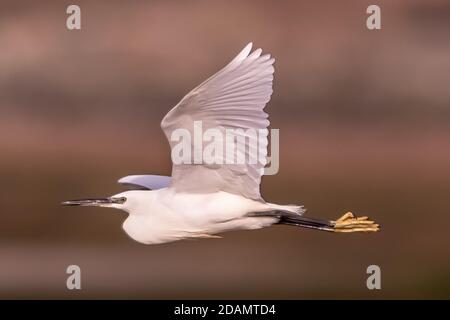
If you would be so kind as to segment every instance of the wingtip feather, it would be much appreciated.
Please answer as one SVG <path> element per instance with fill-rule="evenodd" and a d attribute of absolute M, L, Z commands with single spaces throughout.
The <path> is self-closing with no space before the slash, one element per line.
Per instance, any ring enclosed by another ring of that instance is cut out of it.
<path fill-rule="evenodd" d="M 250 41 L 244 48 L 241 52 L 241 54 L 245 57 L 247 57 L 250 53 L 252 49 L 253 45 L 252 41 L 251 43 Z"/>

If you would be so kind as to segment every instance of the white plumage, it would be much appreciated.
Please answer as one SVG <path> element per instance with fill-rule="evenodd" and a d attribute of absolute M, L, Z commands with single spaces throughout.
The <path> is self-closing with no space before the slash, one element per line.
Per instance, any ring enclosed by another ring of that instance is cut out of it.
<path fill-rule="evenodd" d="M 268 55 L 261 56 L 262 49 L 258 49 L 250 54 L 253 43 L 249 43 L 228 65 L 187 94 L 163 119 L 161 125 L 172 147 L 174 143 L 170 138 L 172 131 L 179 128 L 184 128 L 193 134 L 193 121 L 202 121 L 204 131 L 210 128 L 217 128 L 221 131 L 224 138 L 226 129 L 240 128 L 245 129 L 263 129 L 264 135 L 258 142 L 263 161 L 259 161 L 255 164 L 212 166 L 205 165 L 199 166 L 174 165 L 172 172 L 173 182 L 171 186 L 178 191 L 192 192 L 194 186 L 196 192 L 226 191 L 238 194 L 256 200 L 261 200 L 260 191 L 260 183 L 267 153 L 268 115 L 263 110 L 271 96 L 274 69 L 273 64 L 275 60 Z M 201 177 L 202 183 L 193 185 L 192 181 Z M 250 150 L 245 150 L 248 159 Z M 211 173 L 212 168 L 215 172 Z"/>

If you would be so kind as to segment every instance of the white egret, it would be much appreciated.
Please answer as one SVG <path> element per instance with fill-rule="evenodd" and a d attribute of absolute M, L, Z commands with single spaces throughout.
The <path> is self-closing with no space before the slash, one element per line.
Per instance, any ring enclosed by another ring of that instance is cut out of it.
<path fill-rule="evenodd" d="M 159 244 L 189 238 L 213 238 L 226 231 L 258 229 L 276 224 L 283 224 L 334 232 L 373 232 L 379 230 L 379 225 L 365 217 L 354 217 L 350 212 L 335 221 L 331 221 L 302 217 L 304 210 L 302 206 L 292 205 L 279 205 L 264 201 L 260 193 L 260 184 L 267 156 L 268 115 L 263 110 L 271 96 L 275 60 L 268 55 L 261 55 L 262 49 L 257 49 L 251 53 L 252 44 L 250 42 L 228 65 L 186 95 L 163 119 L 161 125 L 173 151 L 177 144 L 172 135 L 177 129 L 194 135 L 195 122 L 200 123 L 204 129 L 215 129 L 215 137 L 226 145 L 232 143 L 225 138 L 227 129 L 254 129 L 259 130 L 257 150 L 246 140 L 244 155 L 249 156 L 254 150 L 263 155 L 263 160 L 243 163 L 230 163 L 226 161 L 227 155 L 217 151 L 214 155 L 216 162 L 199 162 L 195 157 L 199 155 L 198 147 L 189 144 L 189 150 L 183 150 L 183 157 L 193 161 L 175 163 L 172 156 L 172 177 L 150 175 L 126 176 L 118 182 L 134 189 L 107 198 L 64 201 L 64 205 L 96 206 L 119 209 L 129 214 L 123 224 L 123 229 L 132 239 L 145 244 Z"/>

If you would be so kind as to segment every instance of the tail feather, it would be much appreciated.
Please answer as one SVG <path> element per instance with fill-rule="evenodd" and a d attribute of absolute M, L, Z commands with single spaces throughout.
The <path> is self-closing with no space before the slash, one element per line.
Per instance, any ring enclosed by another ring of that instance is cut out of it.
<path fill-rule="evenodd" d="M 270 203 L 268 203 L 270 207 L 274 210 L 279 211 L 293 213 L 298 215 L 302 215 L 307 210 L 301 205 L 281 205 Z"/>

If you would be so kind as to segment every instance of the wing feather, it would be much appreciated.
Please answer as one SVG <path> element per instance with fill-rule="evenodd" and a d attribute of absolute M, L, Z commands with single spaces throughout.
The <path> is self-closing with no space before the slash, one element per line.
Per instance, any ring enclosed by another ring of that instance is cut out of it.
<path fill-rule="evenodd" d="M 128 187 L 131 189 L 143 189 L 154 190 L 168 187 L 171 181 L 171 177 L 158 175 L 132 175 L 123 177 L 118 180 L 118 183 Z"/>
<path fill-rule="evenodd" d="M 263 110 L 271 96 L 274 70 L 273 64 L 275 60 L 267 54 L 263 55 L 261 48 L 251 52 L 252 43 L 249 43 L 229 64 L 187 94 L 163 119 L 161 126 L 172 148 L 179 142 L 171 140 L 173 130 L 182 128 L 189 131 L 193 138 L 194 121 L 201 121 L 203 132 L 211 128 L 219 129 L 225 138 L 227 129 L 254 129 L 259 133 L 257 148 L 246 140 L 246 159 L 254 152 L 259 152 L 257 163 L 233 164 L 190 164 L 173 164 L 171 187 L 181 192 L 212 192 L 221 190 L 237 194 L 253 199 L 262 200 L 259 189 L 261 178 L 266 161 L 268 140 L 267 140 L 269 120 L 267 114 Z M 222 138 L 223 145 L 230 143 Z M 203 142 L 203 151 L 208 143 Z M 235 136 L 243 136 L 238 132 Z"/>

